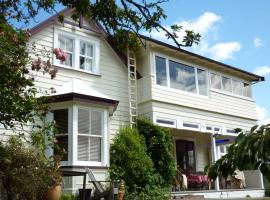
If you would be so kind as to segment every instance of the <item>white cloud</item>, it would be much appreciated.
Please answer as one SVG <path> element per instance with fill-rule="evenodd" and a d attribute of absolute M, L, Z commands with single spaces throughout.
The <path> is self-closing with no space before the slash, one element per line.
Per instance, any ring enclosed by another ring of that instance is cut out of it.
<path fill-rule="evenodd" d="M 185 29 L 194 30 L 194 31 L 203 35 L 215 30 L 215 24 L 221 20 L 222 19 L 221 16 L 211 12 L 206 12 L 204 13 L 196 19 L 194 20 L 190 20 L 177 22 L 177 24 L 181 25 Z"/>
<path fill-rule="evenodd" d="M 262 46 L 263 43 L 261 39 L 257 37 L 255 37 L 253 43 L 254 41 L 254 45 L 256 49 L 257 48 L 261 46 Z"/>
<path fill-rule="evenodd" d="M 203 14 L 195 19 L 189 20 L 180 20 L 173 23 L 183 26 L 183 30 L 192 30 L 197 33 L 200 33 L 202 37 L 199 46 L 194 45 L 193 47 L 188 49 L 189 50 L 202 55 L 211 57 L 211 58 L 222 61 L 234 58 L 234 53 L 238 52 L 241 48 L 241 44 L 236 41 L 225 42 L 213 43 L 216 39 L 218 34 L 217 24 L 222 21 L 222 17 L 214 13 L 210 12 L 204 12 Z M 173 41 L 167 39 L 163 31 L 157 32 L 159 31 L 154 31 L 150 34 L 152 38 L 154 38 L 174 45 Z M 178 34 L 179 38 L 181 42 L 184 35 L 184 31 L 182 31 Z M 170 27 L 164 26 L 169 30 L 170 30 Z"/>
<path fill-rule="evenodd" d="M 270 74 L 270 66 L 264 65 L 266 66 L 261 66 L 256 68 L 254 71 L 254 73 L 261 76 L 265 76 L 269 74 Z"/>
<path fill-rule="evenodd" d="M 266 124 L 270 123 L 270 117 L 268 112 L 266 108 L 256 105 L 256 109 L 258 117 L 258 124 Z"/>
<path fill-rule="evenodd" d="M 228 42 L 226 43 L 218 43 L 209 48 L 209 52 L 211 56 L 212 57 L 217 60 L 224 60 L 233 59 L 234 57 L 234 53 L 240 51 L 241 47 L 241 44 L 238 42 Z"/>

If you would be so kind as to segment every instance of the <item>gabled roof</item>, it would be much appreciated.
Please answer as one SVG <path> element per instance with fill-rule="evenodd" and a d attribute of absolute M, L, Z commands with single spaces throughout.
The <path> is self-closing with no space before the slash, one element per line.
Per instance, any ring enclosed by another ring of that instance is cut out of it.
<path fill-rule="evenodd" d="M 236 72 L 249 76 L 254 82 L 263 81 L 266 79 L 264 77 L 257 75 L 241 69 L 221 62 L 205 57 L 177 47 L 143 35 L 140 35 L 141 38 L 145 40 L 156 44 L 179 52 L 209 63 L 217 65 Z M 122 61 L 125 64 L 127 64 L 127 61 L 125 53 L 121 52 L 115 48 L 110 38 L 104 29 L 98 23 L 94 22 L 95 28 L 87 27 L 83 25 L 80 24 L 81 29 L 82 28 L 101 34 L 104 38 L 111 46 L 112 48 Z M 47 27 L 58 22 L 58 14 L 55 14 L 49 18 L 30 29 L 30 33 L 33 35 L 37 33 Z M 74 9 L 68 8 L 67 8 L 60 12 L 64 15 L 67 15 L 74 11 Z M 73 22 L 64 20 L 64 23 L 67 23 L 71 25 L 78 26 L 79 26 L 79 25 Z M 140 77 L 139 73 L 137 77 Z"/>

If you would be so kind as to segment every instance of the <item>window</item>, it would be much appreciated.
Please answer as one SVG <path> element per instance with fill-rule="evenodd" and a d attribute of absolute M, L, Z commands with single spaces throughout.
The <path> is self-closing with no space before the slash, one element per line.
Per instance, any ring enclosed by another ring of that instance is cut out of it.
<path fill-rule="evenodd" d="M 211 74 L 211 87 L 215 89 L 221 89 L 221 77 L 219 75 L 212 73 Z"/>
<path fill-rule="evenodd" d="M 98 73 L 99 55 L 99 42 L 94 39 L 92 41 L 91 38 L 87 38 L 69 33 L 61 32 L 57 30 L 55 35 L 55 48 L 60 48 L 64 50 L 67 54 L 67 60 L 63 62 L 56 59 L 54 59 L 54 64 L 57 65 L 70 68 L 93 73 Z"/>
<path fill-rule="evenodd" d="M 223 91 L 237 95 L 248 97 L 251 97 L 251 88 L 250 84 L 235 80 L 234 79 L 223 76 L 213 73 L 211 73 L 211 88 L 216 89 L 223 90 Z"/>
<path fill-rule="evenodd" d="M 243 85 L 243 83 L 239 81 L 233 80 L 233 93 L 238 95 L 242 95 Z"/>
<path fill-rule="evenodd" d="M 226 77 L 222 76 L 222 82 L 223 90 L 227 92 L 232 92 L 232 84 L 231 79 Z"/>
<path fill-rule="evenodd" d="M 102 133 L 103 113 L 99 111 L 83 109 L 79 108 L 78 111 L 78 151 L 77 149 L 78 155 L 77 154 L 78 161 L 86 161 L 101 162 L 101 158 L 102 154 L 101 150 L 102 142 L 102 138 L 103 134 Z"/>
<path fill-rule="evenodd" d="M 68 109 L 63 109 L 59 110 L 55 110 L 53 111 L 54 115 L 54 120 L 56 124 L 56 130 L 54 134 L 57 141 L 57 145 L 54 146 L 54 153 L 60 155 L 63 153 L 62 161 L 67 161 L 68 159 Z"/>
<path fill-rule="evenodd" d="M 156 56 L 156 60 L 155 58 L 156 64 L 156 82 L 158 85 L 167 86 L 167 79 L 166 64 L 166 60 L 163 58 Z"/>
<path fill-rule="evenodd" d="M 199 94 L 203 95 L 207 95 L 207 71 L 201 69 L 197 69 L 198 83 L 199 90 Z"/>
<path fill-rule="evenodd" d="M 191 129 L 199 129 L 199 126 L 200 125 L 191 123 L 185 122 L 183 123 L 183 127 Z"/>
<path fill-rule="evenodd" d="M 174 125 L 175 125 L 175 121 L 163 119 L 157 119 L 156 122 L 160 124 Z"/>
<path fill-rule="evenodd" d="M 107 134 L 106 136 L 107 128 L 107 118 L 108 114 L 106 110 L 97 108 L 85 107 L 81 107 L 76 105 L 72 105 L 67 108 L 59 109 L 52 111 L 53 115 L 52 115 L 55 122 L 57 130 L 54 133 L 56 138 L 58 142 L 58 145 L 55 145 L 53 149 L 55 154 L 64 153 L 62 165 L 71 165 L 94 166 L 103 166 L 108 164 L 108 159 Z"/>
<path fill-rule="evenodd" d="M 219 127 L 211 125 L 207 125 L 206 128 L 206 132 L 217 133 L 221 133 L 221 127 Z"/>
<path fill-rule="evenodd" d="M 193 141 L 181 140 L 176 140 L 176 154 L 177 164 L 186 174 L 193 173 L 196 171 L 195 160 L 196 162 L 195 155 L 195 146 Z"/>
<path fill-rule="evenodd" d="M 178 63 L 173 61 L 169 61 L 170 80 L 170 84 L 171 88 L 179 89 L 182 90 L 194 93 L 196 93 L 196 86 L 195 73 L 195 69 L 192 67 Z"/>
<path fill-rule="evenodd" d="M 156 73 L 156 83 L 157 85 L 168 86 L 168 87 L 197 94 L 206 95 L 208 94 L 208 88 L 207 81 L 208 83 L 207 71 L 190 66 L 164 58 L 163 58 L 159 56 L 155 56 L 155 61 L 156 67 L 155 65 Z"/>
<path fill-rule="evenodd" d="M 73 63 L 73 55 L 74 49 L 73 45 L 74 43 L 73 39 L 70 38 L 62 35 L 58 35 L 58 47 L 62 49 L 66 52 L 67 56 L 67 60 L 63 62 L 64 61 L 60 61 L 60 64 L 63 65 L 67 66 L 72 67 Z"/>
<path fill-rule="evenodd" d="M 80 41 L 80 69 L 88 71 L 93 71 L 93 45 L 82 41 Z"/>
<path fill-rule="evenodd" d="M 243 95 L 247 97 L 251 97 L 251 88 L 250 84 L 244 83 L 243 91 Z"/>

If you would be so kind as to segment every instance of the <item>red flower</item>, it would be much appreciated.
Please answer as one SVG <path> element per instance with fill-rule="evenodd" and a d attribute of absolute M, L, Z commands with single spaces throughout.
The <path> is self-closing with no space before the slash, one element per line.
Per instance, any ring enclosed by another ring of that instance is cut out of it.
<path fill-rule="evenodd" d="M 63 62 L 66 61 L 67 57 L 67 53 L 62 50 L 61 48 L 54 48 L 53 51 L 54 55 L 55 53 L 56 58 Z"/>

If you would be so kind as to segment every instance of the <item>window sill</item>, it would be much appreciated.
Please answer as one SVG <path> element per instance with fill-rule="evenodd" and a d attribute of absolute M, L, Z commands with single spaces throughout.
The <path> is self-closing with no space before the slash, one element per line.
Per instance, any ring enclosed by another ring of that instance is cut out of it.
<path fill-rule="evenodd" d="M 57 64 L 59 65 L 54 65 L 55 67 L 60 68 L 66 69 L 69 70 L 83 73 L 99 77 L 101 77 L 101 74 L 100 73 L 96 73 L 92 72 L 79 69 L 66 66 L 62 65 Z"/>
<path fill-rule="evenodd" d="M 238 98 L 249 101 L 254 102 L 254 101 L 251 97 L 247 97 L 239 95 L 238 95 L 231 93 L 223 91 L 216 89 L 211 88 L 210 91 L 213 92 L 221 94 L 232 97 L 237 98 Z"/>

